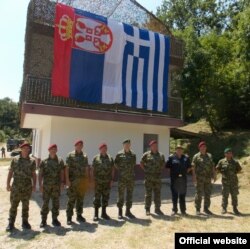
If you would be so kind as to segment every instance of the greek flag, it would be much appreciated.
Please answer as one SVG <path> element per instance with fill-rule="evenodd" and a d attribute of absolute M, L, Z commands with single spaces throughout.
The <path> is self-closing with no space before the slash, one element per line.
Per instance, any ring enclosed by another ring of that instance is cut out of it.
<path fill-rule="evenodd" d="M 60 4 L 57 4 L 55 21 L 54 64 L 52 80 L 52 94 L 55 96 L 62 96 L 90 103 L 121 104 L 134 108 L 150 110 L 162 112 L 167 112 L 168 108 L 168 80 L 169 62 L 170 42 L 169 38 L 163 35 L 129 25 L 117 22 L 113 20 L 84 11 Z"/>

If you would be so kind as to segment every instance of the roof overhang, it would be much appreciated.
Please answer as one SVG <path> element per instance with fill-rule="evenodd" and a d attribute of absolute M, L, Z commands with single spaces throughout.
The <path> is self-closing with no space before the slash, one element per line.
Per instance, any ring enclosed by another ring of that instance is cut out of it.
<path fill-rule="evenodd" d="M 94 120 L 98 120 L 118 122 L 133 123 L 143 124 L 164 126 L 173 127 L 179 127 L 184 125 L 182 120 L 169 117 L 166 116 L 148 115 L 129 113 L 118 112 L 114 112 L 95 110 L 68 107 L 47 105 L 30 103 L 23 103 L 21 113 L 21 127 L 24 128 L 25 116 L 28 114 L 42 115 L 49 116 L 57 116 L 73 118 L 78 118 Z M 25 128 L 34 128 L 32 127 L 27 127 L 27 124 L 25 124 Z"/>

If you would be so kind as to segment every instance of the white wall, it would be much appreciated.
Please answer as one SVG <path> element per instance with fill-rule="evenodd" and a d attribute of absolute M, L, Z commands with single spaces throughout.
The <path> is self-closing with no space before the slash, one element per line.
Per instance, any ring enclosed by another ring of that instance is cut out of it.
<path fill-rule="evenodd" d="M 51 124 L 51 133 L 48 125 L 43 127 L 41 131 L 42 143 L 41 145 L 42 157 L 47 155 L 47 148 L 49 143 L 56 143 L 59 148 L 58 154 L 65 159 L 67 153 L 74 149 L 74 142 L 77 138 L 84 140 L 85 147 L 84 150 L 88 154 L 90 162 L 98 152 L 98 145 L 102 142 L 106 142 L 108 145 L 109 152 L 113 157 L 122 147 L 122 141 L 127 138 L 131 139 L 133 151 L 137 154 L 137 162 L 139 163 L 143 150 L 143 137 L 144 133 L 158 134 L 159 146 L 160 151 L 167 157 L 169 153 L 169 136 L 170 132 L 168 127 L 162 126 L 115 122 L 90 120 L 73 118 L 56 117 L 52 117 Z"/>

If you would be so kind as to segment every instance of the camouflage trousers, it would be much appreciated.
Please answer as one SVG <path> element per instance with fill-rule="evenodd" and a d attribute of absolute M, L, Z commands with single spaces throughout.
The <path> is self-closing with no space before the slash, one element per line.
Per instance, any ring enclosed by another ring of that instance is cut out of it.
<path fill-rule="evenodd" d="M 9 221 L 11 222 L 15 222 L 16 217 L 17 213 L 17 209 L 20 202 L 21 200 L 22 204 L 22 219 L 24 220 L 28 220 L 29 214 L 29 201 L 31 197 L 32 189 L 32 187 L 31 186 L 27 186 L 24 188 L 19 188 L 12 186 L 12 190 L 10 194 L 10 200 L 11 206 L 9 212 Z"/>
<path fill-rule="evenodd" d="M 132 206 L 133 195 L 134 185 L 134 178 L 130 179 L 126 179 L 122 178 L 118 180 L 118 197 L 117 206 L 118 208 L 122 208 L 124 204 L 124 200 L 125 190 L 126 192 L 126 206 L 129 210 Z"/>
<path fill-rule="evenodd" d="M 108 203 L 110 195 L 110 182 L 95 182 L 95 194 L 93 203 L 95 208 L 106 207 L 108 206 Z"/>
<path fill-rule="evenodd" d="M 50 199 L 52 202 L 52 211 L 51 209 L 52 215 L 52 219 L 56 219 L 57 218 L 59 214 L 60 200 L 60 185 L 54 185 L 50 186 L 46 185 L 48 186 L 44 186 L 43 193 L 43 204 L 41 209 L 41 213 L 42 219 L 47 219 L 47 216 L 49 212 L 49 205 Z"/>
<path fill-rule="evenodd" d="M 146 177 L 145 180 L 145 209 L 149 209 L 151 207 L 152 199 L 152 193 L 154 193 L 154 200 L 155 208 L 160 208 L 161 204 L 161 187 L 162 183 L 160 178 Z"/>
<path fill-rule="evenodd" d="M 204 209 L 209 208 L 211 203 L 210 198 L 211 197 L 212 185 L 211 181 L 206 181 L 198 179 L 197 180 L 196 190 L 195 199 L 195 208 L 200 211 L 202 199 L 203 194 L 204 192 Z"/>
<path fill-rule="evenodd" d="M 85 194 L 87 190 L 87 178 L 81 178 L 83 179 L 78 179 L 72 182 L 71 181 L 71 186 L 69 187 L 67 192 L 68 198 L 67 206 L 66 211 L 67 217 L 72 217 L 73 215 L 73 210 L 75 206 L 77 215 L 81 215 L 83 212 L 83 203 Z"/>
<path fill-rule="evenodd" d="M 233 207 L 237 207 L 238 205 L 238 197 L 237 197 L 239 193 L 238 189 L 239 188 L 234 186 L 236 185 L 230 184 L 224 184 L 222 181 L 222 207 L 226 209 L 228 204 L 228 200 L 229 194 L 231 194 L 232 204 Z"/>

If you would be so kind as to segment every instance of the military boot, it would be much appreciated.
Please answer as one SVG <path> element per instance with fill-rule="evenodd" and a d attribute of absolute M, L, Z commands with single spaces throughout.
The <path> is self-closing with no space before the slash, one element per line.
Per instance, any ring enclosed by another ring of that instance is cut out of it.
<path fill-rule="evenodd" d="M 238 215 L 242 215 L 241 214 L 237 208 L 238 207 L 234 206 L 233 209 L 234 214 Z"/>
<path fill-rule="evenodd" d="M 227 213 L 227 209 L 226 208 L 222 208 L 221 214 L 226 214 Z"/>
<path fill-rule="evenodd" d="M 14 222 L 10 221 L 9 222 L 9 223 L 7 227 L 6 226 L 6 231 L 9 232 L 11 232 L 14 228 L 15 230 Z"/>
<path fill-rule="evenodd" d="M 57 218 L 53 218 L 52 223 L 53 226 L 60 227 L 61 225 L 61 224 L 58 220 Z"/>
<path fill-rule="evenodd" d="M 102 207 L 102 212 L 101 217 L 106 220 L 110 220 L 110 218 L 107 214 L 106 211 L 106 207 Z"/>
<path fill-rule="evenodd" d="M 72 225 L 72 217 L 67 217 L 67 225 Z"/>
<path fill-rule="evenodd" d="M 85 222 L 87 220 L 80 214 L 78 214 L 77 217 L 77 221 L 80 222 Z"/>
<path fill-rule="evenodd" d="M 149 216 L 150 214 L 150 208 L 146 208 L 146 216 Z"/>
<path fill-rule="evenodd" d="M 208 208 L 204 208 L 204 213 L 208 215 L 213 215 L 213 214 Z"/>
<path fill-rule="evenodd" d="M 31 225 L 29 223 L 27 219 L 23 219 L 22 224 L 22 228 L 25 229 L 29 229 L 27 230 L 31 229 Z"/>
<path fill-rule="evenodd" d="M 99 208 L 95 208 L 95 211 L 93 221 L 98 221 L 99 219 L 99 213 L 98 215 L 99 211 Z"/>
<path fill-rule="evenodd" d="M 121 219 L 119 220 L 123 219 L 123 213 L 122 215 L 123 211 L 122 213 L 122 208 L 119 208 L 118 211 L 118 219 Z"/>
<path fill-rule="evenodd" d="M 200 209 L 196 209 L 196 215 L 201 215 Z"/>
<path fill-rule="evenodd" d="M 42 218 L 42 220 L 40 224 L 40 228 L 43 228 L 47 226 L 47 221 L 46 220 L 48 219 Z"/>
<path fill-rule="evenodd" d="M 164 215 L 164 214 L 161 210 L 160 208 L 155 208 L 155 213 L 158 215 Z"/>
<path fill-rule="evenodd" d="M 134 219 L 136 217 L 131 213 L 130 208 L 127 208 L 126 211 L 125 216 L 131 219 Z"/>

